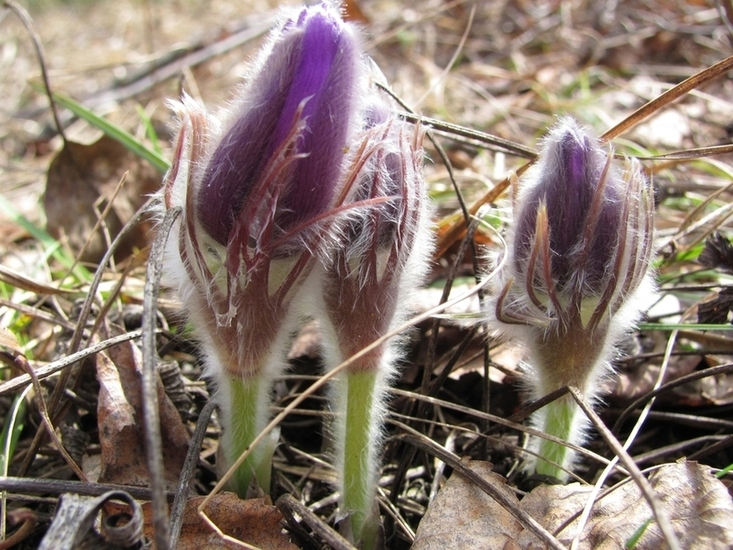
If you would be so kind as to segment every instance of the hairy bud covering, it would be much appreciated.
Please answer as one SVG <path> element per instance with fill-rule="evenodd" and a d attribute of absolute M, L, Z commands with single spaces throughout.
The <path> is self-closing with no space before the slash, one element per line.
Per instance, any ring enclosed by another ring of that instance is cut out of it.
<path fill-rule="evenodd" d="M 623 167 L 616 166 L 612 153 L 571 119 L 562 119 L 546 138 L 538 162 L 521 182 L 515 201 L 514 226 L 508 237 L 509 254 L 490 313 L 498 331 L 513 335 L 527 346 L 533 371 L 530 382 L 534 399 L 565 386 L 575 385 L 591 399 L 595 398 L 599 380 L 608 370 L 616 339 L 636 321 L 640 314 L 640 297 L 652 288 L 649 272 L 653 235 L 653 192 L 635 160 L 627 159 Z M 581 442 L 584 423 L 573 414 L 551 414 L 560 424 L 569 419 L 570 426 L 561 430 L 572 443 Z M 550 413 L 540 411 L 538 425 L 550 431 L 545 416 Z"/>

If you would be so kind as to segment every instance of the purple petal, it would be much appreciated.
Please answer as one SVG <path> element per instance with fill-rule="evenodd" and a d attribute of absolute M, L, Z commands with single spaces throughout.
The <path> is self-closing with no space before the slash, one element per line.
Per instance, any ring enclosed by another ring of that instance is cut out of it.
<path fill-rule="evenodd" d="M 316 9 L 308 20 L 303 45 L 304 55 L 300 65 L 280 122 L 284 127 L 278 135 L 279 140 L 286 134 L 288 119 L 292 119 L 302 100 L 308 98 L 303 114 L 307 127 L 297 147 L 297 152 L 307 155 L 294 168 L 294 180 L 289 187 L 282 204 L 284 215 L 277 220 L 282 228 L 292 227 L 315 217 L 330 206 L 338 184 L 346 151 L 351 123 L 355 116 L 359 61 L 354 38 L 330 12 Z"/>
<path fill-rule="evenodd" d="M 612 259 L 623 214 L 615 172 L 606 173 L 605 177 L 613 179 L 609 182 L 600 182 L 606 167 L 607 157 L 600 146 L 573 123 L 564 123 L 550 134 L 538 168 L 538 180 L 528 193 L 521 206 L 515 244 L 515 258 L 518 267 L 529 255 L 534 234 L 537 211 L 540 203 L 544 203 L 548 211 L 553 280 L 561 287 L 570 281 L 582 279 L 592 288 L 597 287 L 605 277 L 609 263 Z M 591 239 L 589 243 L 583 243 L 583 236 L 590 223 Z M 595 217 L 591 218 L 594 202 L 600 208 Z"/>
<path fill-rule="evenodd" d="M 305 129 L 297 140 L 295 153 L 304 155 L 291 168 L 291 178 L 286 183 L 276 220 L 281 230 L 286 230 L 315 217 L 330 205 L 338 180 L 356 100 L 356 90 L 360 60 L 354 36 L 333 10 L 323 6 L 302 9 L 297 21 L 290 20 L 281 28 L 269 54 L 243 91 L 246 108 L 218 145 L 207 166 L 198 195 L 198 215 L 205 230 L 220 243 L 226 244 L 244 203 L 274 155 L 279 151 L 297 123 L 298 112 L 305 121 Z"/>

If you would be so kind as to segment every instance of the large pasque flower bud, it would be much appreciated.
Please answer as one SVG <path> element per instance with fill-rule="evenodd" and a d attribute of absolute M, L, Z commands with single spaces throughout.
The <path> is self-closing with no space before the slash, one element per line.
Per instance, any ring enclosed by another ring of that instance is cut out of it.
<path fill-rule="evenodd" d="M 179 109 L 182 121 L 174 162 L 165 184 L 165 207 L 182 207 L 183 214 L 176 235 L 169 240 L 168 273 L 176 279 L 206 355 L 207 373 L 216 383 L 224 432 L 222 444 L 227 464 L 235 460 L 267 422 L 272 379 L 283 370 L 286 340 L 295 323 L 295 316 L 289 313 L 292 298 L 314 265 L 312 251 L 319 249 L 342 177 L 354 129 L 360 130 L 358 88 L 363 82 L 364 67 L 353 28 L 343 22 L 336 11 L 324 4 L 301 9 L 282 23 L 253 67 L 234 109 L 221 126 L 191 99 L 185 99 Z M 269 489 L 269 460 L 262 449 L 240 468 L 233 485 L 242 494 L 247 491 L 253 469 L 261 488 Z"/>
<path fill-rule="evenodd" d="M 508 236 L 509 255 L 500 279 L 499 291 L 492 301 L 496 328 L 515 337 L 527 346 L 532 370 L 529 382 L 535 399 L 567 385 L 576 386 L 591 399 L 595 398 L 599 380 L 608 370 L 616 339 L 636 321 L 640 313 L 639 295 L 651 291 L 649 271 L 653 234 L 653 193 L 636 161 L 627 158 L 623 167 L 616 166 L 612 153 L 570 118 L 560 121 L 545 140 L 538 162 L 521 182 L 515 201 L 514 225 Z M 575 443 L 582 441 L 584 424 L 567 397 L 539 411 L 537 425 L 547 432 Z M 573 459 L 560 445 L 544 441 L 539 446 L 539 454 L 567 468 Z M 539 472 L 564 477 L 561 469 L 541 460 L 536 464 Z"/>

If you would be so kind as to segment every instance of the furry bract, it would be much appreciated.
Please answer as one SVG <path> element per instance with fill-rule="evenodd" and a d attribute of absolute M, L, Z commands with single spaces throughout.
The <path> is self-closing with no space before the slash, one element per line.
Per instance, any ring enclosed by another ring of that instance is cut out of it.
<path fill-rule="evenodd" d="M 165 208 L 181 207 L 182 215 L 168 248 L 166 273 L 177 285 L 199 338 L 206 363 L 206 375 L 215 382 L 223 432 L 221 444 L 224 465 L 231 464 L 248 446 L 268 421 L 273 379 L 283 371 L 288 336 L 298 323 L 291 311 L 293 297 L 314 266 L 313 252 L 320 247 L 341 181 L 351 141 L 361 126 L 359 118 L 359 88 L 364 82 L 364 67 L 354 30 L 342 21 L 335 9 L 323 4 L 293 11 L 272 34 L 269 42 L 257 59 L 230 113 L 221 122 L 193 100 L 186 99 L 177 107 L 181 121 L 173 164 L 164 184 Z M 236 473 L 231 484 L 242 496 L 257 485 L 268 491 L 273 438 L 270 448 L 259 446 Z"/>
<path fill-rule="evenodd" d="M 616 340 L 637 321 L 641 310 L 640 298 L 653 290 L 649 268 L 652 251 L 653 229 L 653 195 L 651 187 L 635 160 L 627 158 L 621 167 L 614 161 L 612 152 L 573 120 L 566 117 L 556 125 L 545 139 L 537 163 L 520 182 L 514 205 L 513 225 L 507 237 L 508 257 L 498 283 L 489 314 L 497 330 L 515 338 L 528 348 L 530 373 L 527 377 L 533 399 L 565 386 L 576 386 L 591 402 L 597 398 L 600 380 L 609 370 Z M 571 397 L 567 395 L 539 410 L 534 419 L 535 426 L 549 434 L 575 444 L 583 443 L 586 421 Z M 573 454 L 560 444 L 537 438 L 530 447 L 540 456 L 528 464 L 539 473 L 565 479 L 573 463 Z"/>

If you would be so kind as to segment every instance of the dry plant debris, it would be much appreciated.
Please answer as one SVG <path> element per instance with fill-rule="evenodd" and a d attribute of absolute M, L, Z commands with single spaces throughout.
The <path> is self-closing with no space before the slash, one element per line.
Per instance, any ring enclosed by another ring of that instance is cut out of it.
<path fill-rule="evenodd" d="M 394 93 L 421 116 L 445 154 L 430 144 L 424 173 L 436 210 L 438 246 L 428 289 L 413 308 L 422 312 L 476 284 L 476 274 L 488 271 L 487 252 L 499 252 L 511 201 L 510 174 L 522 171 L 555 118 L 568 113 L 611 141 L 618 152 L 638 156 L 654 186 L 658 292 L 643 323 L 628 336 L 604 392 L 601 416 L 635 461 L 645 472 L 657 505 L 665 510 L 680 548 L 733 547 L 730 466 L 733 462 L 732 225 L 733 205 L 733 87 L 728 56 L 733 54 L 733 19 L 727 2 L 657 0 L 500 2 L 357 0 L 347 2 L 349 16 L 365 25 L 367 47 Z M 166 540 L 152 510 L 143 426 L 142 356 L 139 347 L 145 272 L 154 221 L 140 209 L 163 175 L 68 110 L 59 110 L 64 140 L 52 120 L 33 43 L 7 0 L 0 9 L 0 239 L 0 414 L 4 429 L 0 441 L 0 548 L 58 547 L 52 537 L 106 548 L 121 547 L 95 523 L 99 510 L 144 522 L 147 539 Z M 517 517 L 529 511 L 560 547 L 570 547 L 590 489 L 613 454 L 595 431 L 580 454 L 579 484 L 552 486 L 520 474 L 526 417 L 521 346 L 490 340 L 472 317 L 482 298 L 472 298 L 419 323 L 405 338 L 406 354 L 389 409 L 379 500 L 386 548 L 534 548 L 538 542 Z M 171 160 L 172 114 L 164 102 L 184 90 L 211 108 L 227 103 L 278 11 L 275 0 L 191 2 L 48 1 L 27 3 L 52 87 L 130 133 L 140 143 Z M 200 355 L 181 316 L 182 308 L 164 288 L 157 301 L 155 351 L 173 368 L 154 384 L 161 424 L 165 496 L 183 501 L 178 548 L 236 547 L 235 539 L 260 548 L 337 547 L 344 540 L 328 531 L 339 523 L 324 392 L 303 395 L 320 375 L 319 328 L 311 324 L 293 344 L 287 373 L 275 386 L 275 411 L 297 404 L 282 421 L 270 497 L 288 494 L 316 515 L 317 528 L 303 529 L 295 511 L 288 524 L 270 502 L 217 493 L 206 502 L 207 517 L 230 539 L 225 542 L 197 512 L 222 475 L 216 455 L 220 431 L 217 415 L 196 424 L 210 394 L 201 376 Z M 577 548 L 659 548 L 665 543 L 651 509 L 625 470 L 617 466 L 608 476 L 578 538 Z M 478 475 L 518 507 L 500 505 L 436 456 L 430 445 L 414 446 L 403 436 L 421 438 L 466 460 Z M 134 215 L 139 219 L 125 243 L 109 247 L 115 235 Z M 678 88 L 681 81 L 715 66 L 718 76 Z M 190 440 L 203 441 L 191 450 L 190 468 L 183 466 Z M 632 115 L 650 101 L 651 116 Z M 56 515 L 76 507 L 74 522 Z M 518 146 L 508 149 L 487 133 Z M 140 515 L 125 506 L 144 503 Z M 472 227 L 466 213 L 482 218 Z"/>
<path fill-rule="evenodd" d="M 513 542 L 516 548 L 544 548 L 542 544 L 531 532 L 522 529 L 521 524 L 504 508 L 459 474 L 450 478 L 426 513 L 416 534 L 412 549 L 467 548 L 511 548 L 508 544 Z M 648 478 L 664 504 L 671 512 L 670 518 L 684 548 L 699 548 L 724 549 L 733 545 L 733 534 L 729 527 L 733 519 L 733 503 L 724 484 L 711 475 L 709 469 L 699 464 L 685 462 L 663 466 Z M 645 530 L 645 523 L 653 517 L 650 509 L 633 483 L 624 483 L 612 490 L 595 504 L 579 540 L 581 549 L 623 549 L 638 529 L 642 532 L 636 549 L 651 549 L 663 547 L 664 540 L 657 526 L 652 521 Z M 551 532 L 557 533 L 561 543 L 569 547 L 577 533 L 579 513 L 586 504 L 590 490 L 589 486 L 576 483 L 565 485 L 540 485 L 520 500 L 506 485 L 506 480 L 492 471 L 492 464 L 473 460 L 468 466 L 517 503 L 517 507 L 527 512 Z"/>
<path fill-rule="evenodd" d="M 733 505 L 726 486 L 710 474 L 710 469 L 693 462 L 664 465 L 648 477 L 662 504 L 670 511 L 670 518 L 682 548 L 698 548 L 723 549 L 733 546 L 733 534 L 730 528 L 733 517 Z M 641 533 L 636 549 L 652 549 L 664 547 L 664 540 L 653 520 L 645 530 L 645 523 L 652 518 L 652 512 L 633 483 L 625 483 L 596 503 L 584 530 L 578 548 L 622 549 L 638 529 Z M 577 530 L 577 520 L 568 524 L 568 520 L 585 506 L 588 495 L 588 488 L 577 483 L 566 486 L 546 485 L 536 488 L 522 500 L 521 507 L 535 517 L 548 529 L 554 532 L 562 526 L 560 541 L 569 546 Z M 535 548 L 539 543 L 532 534 L 524 531 L 514 540 L 520 548 Z"/>
<path fill-rule="evenodd" d="M 102 136 L 94 143 L 87 145 L 67 141 L 62 149 L 54 158 L 49 166 L 44 198 L 47 231 L 55 238 L 65 241 L 81 262 L 100 262 L 112 239 L 116 237 L 122 227 L 145 202 L 146 196 L 156 192 L 160 184 L 160 175 L 147 163 L 139 158 L 118 142 L 107 136 Z M 129 235 L 118 251 L 118 256 L 125 258 L 135 248 L 143 248 L 148 244 L 147 236 L 153 225 L 147 222 L 136 227 L 133 234 Z M 96 231 L 97 224 L 103 224 L 104 232 Z M 108 205 L 112 208 L 106 213 Z"/>
<path fill-rule="evenodd" d="M 97 412 L 102 470 L 99 477 L 101 483 L 148 486 L 149 475 L 144 455 L 140 450 L 144 448 L 143 424 L 141 420 L 143 415 L 141 389 L 141 352 L 133 343 L 127 342 L 97 355 L 96 374 L 99 385 L 98 407 Z M 165 482 L 172 490 L 177 485 L 189 443 L 189 436 L 178 411 L 165 393 L 163 385 L 158 383 L 164 455 Z"/>
<path fill-rule="evenodd" d="M 503 507 L 468 480 L 459 475 L 453 475 L 437 495 L 420 523 L 412 548 L 416 550 L 436 550 L 444 548 L 505 548 L 507 544 L 518 536 L 522 529 L 521 524 Z M 519 502 L 513 491 L 507 487 L 505 478 L 492 471 L 493 464 L 473 460 L 468 466 L 509 498 Z"/>

